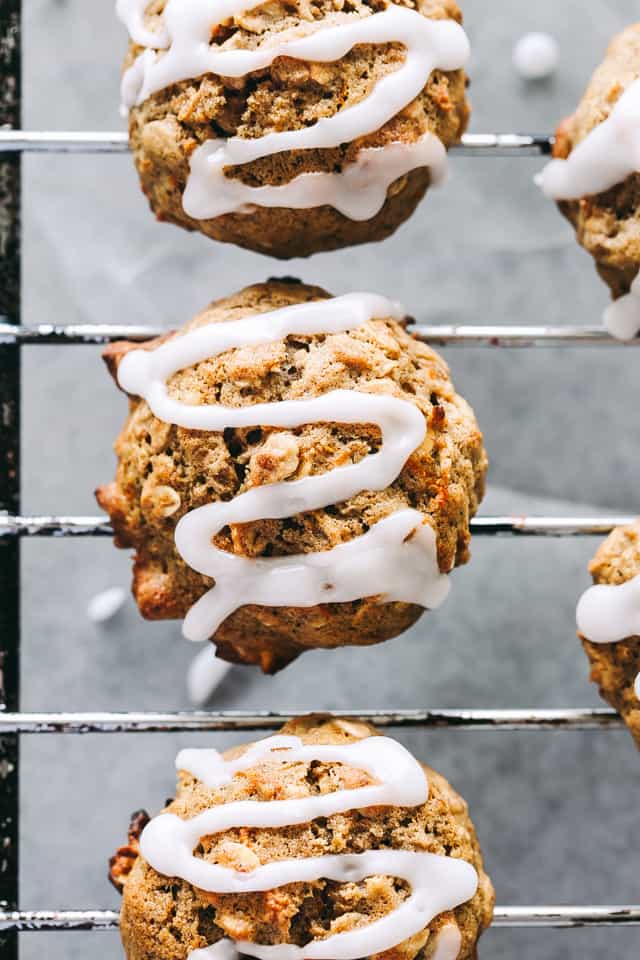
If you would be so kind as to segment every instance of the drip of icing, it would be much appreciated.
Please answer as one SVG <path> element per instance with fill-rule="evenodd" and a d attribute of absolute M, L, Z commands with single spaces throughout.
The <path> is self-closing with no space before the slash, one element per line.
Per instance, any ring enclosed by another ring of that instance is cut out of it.
<path fill-rule="evenodd" d="M 289 182 L 279 186 L 252 187 L 235 178 L 226 177 L 224 170 L 230 163 L 226 141 L 208 140 L 195 150 L 190 161 L 190 175 L 183 196 L 183 207 L 187 215 L 195 219 L 203 220 L 235 212 L 250 213 L 252 206 L 304 209 L 329 205 L 353 221 L 365 221 L 375 216 L 384 205 L 389 186 L 399 178 L 418 168 L 430 167 L 432 185 L 440 184 L 446 179 L 447 169 L 446 151 L 442 143 L 434 134 L 427 132 L 418 141 L 411 143 L 394 142 L 382 147 L 361 149 L 354 162 L 345 165 L 341 171 L 303 173 Z"/>
<path fill-rule="evenodd" d="M 637 675 L 634 685 L 634 690 L 636 697 L 636 698 L 640 700 L 640 674 Z"/>
<path fill-rule="evenodd" d="M 312 882 L 322 878 L 354 883 L 374 875 L 388 875 L 404 879 L 411 885 L 411 896 L 390 914 L 363 927 L 311 942 L 303 947 L 287 944 L 265 946 L 243 941 L 223 941 L 190 955 L 190 960 L 233 960 L 238 953 L 264 960 L 350 960 L 389 950 L 425 928 L 435 916 L 473 898 L 477 888 L 477 872 L 468 862 L 434 854 L 383 849 L 357 854 L 344 854 L 271 862 L 248 872 L 239 872 L 197 858 L 192 854 L 201 837 L 244 826 L 267 828 L 289 826 L 367 806 L 418 806 L 428 799 L 428 784 L 423 769 L 401 745 L 391 739 L 374 737 L 344 745 L 304 745 L 298 738 L 280 736 L 256 744 L 236 761 L 226 761 L 214 751 L 182 751 L 176 764 L 213 787 L 227 782 L 240 770 L 276 760 L 286 763 L 318 761 L 345 763 L 364 770 L 379 782 L 368 786 L 292 800 L 242 801 L 214 805 L 187 821 L 166 812 L 152 820 L 140 837 L 141 854 L 153 868 L 166 876 L 177 876 L 205 891 L 219 893 L 245 893 L 271 890 L 295 882 Z M 440 960 L 453 956 L 442 953 Z M 447 948 L 454 948 L 452 937 Z"/>
<path fill-rule="evenodd" d="M 605 326 L 611 335 L 620 340 L 633 340 L 640 331 L 640 274 L 638 274 L 632 284 L 629 292 L 616 300 L 605 310 L 604 317 Z"/>
<path fill-rule="evenodd" d="M 580 599 L 577 608 L 577 623 L 580 633 L 593 643 L 615 643 L 632 636 L 640 635 L 640 575 L 622 584 L 616 585 L 595 585 L 586 590 Z"/>
<path fill-rule="evenodd" d="M 189 406 L 170 398 L 166 382 L 174 373 L 238 346 L 270 342 L 291 335 L 343 332 L 366 323 L 368 319 L 405 316 L 401 306 L 370 294 L 351 294 L 336 298 L 302 304 L 236 321 L 208 325 L 174 338 L 152 351 L 135 350 L 125 356 L 118 370 L 118 382 L 126 392 L 144 397 L 156 418 L 190 429 L 222 431 L 227 428 L 261 425 L 294 428 L 310 422 L 375 423 L 382 433 L 382 449 L 358 462 L 315 476 L 256 487 L 227 502 L 212 503 L 190 512 L 179 521 L 175 533 L 176 549 L 189 566 L 217 582 L 189 611 L 182 631 L 189 640 L 206 640 L 231 613 L 248 602 L 274 606 L 313 606 L 326 602 L 344 602 L 370 596 L 415 603 L 434 609 L 444 601 L 450 582 L 438 569 L 435 533 L 418 511 L 406 509 L 386 517 L 364 535 L 320 553 L 268 559 L 245 559 L 214 547 L 212 538 L 227 525 L 265 519 L 279 519 L 342 502 L 364 490 L 383 490 L 397 478 L 409 456 L 423 442 L 426 432 L 425 417 L 413 403 L 388 395 L 337 389 L 317 398 L 264 403 L 238 408 L 215 405 Z"/>
<path fill-rule="evenodd" d="M 210 43 L 211 29 L 256 6 L 249 0 L 168 0 L 163 13 L 166 34 L 152 40 L 123 77 L 121 94 L 125 109 L 141 103 L 150 95 L 177 82 L 210 73 L 239 78 L 266 67 L 280 56 L 313 62 L 337 62 L 358 44 L 402 43 L 406 49 L 405 60 L 397 70 L 379 80 L 371 94 L 358 103 L 299 130 L 277 131 L 255 138 L 232 137 L 223 142 L 213 140 L 198 147 L 191 160 L 191 171 L 183 200 L 186 214 L 198 220 L 244 209 L 248 203 L 304 209 L 333 201 L 342 214 L 356 220 L 370 219 L 384 204 L 388 187 L 396 178 L 420 166 L 433 166 L 433 183 L 443 181 L 446 171 L 446 151 L 434 134 L 427 134 L 416 144 L 395 143 L 361 151 L 356 161 L 341 173 L 303 174 L 283 186 L 254 188 L 225 177 L 225 167 L 245 164 L 283 151 L 332 148 L 375 132 L 418 96 L 434 69 L 451 70 L 461 69 L 469 58 L 469 43 L 463 28 L 453 20 L 431 20 L 416 11 L 393 3 L 382 11 L 329 26 L 315 25 L 312 33 L 301 36 L 299 31 L 289 31 L 255 49 L 221 49 Z M 118 13 L 138 43 L 148 34 L 143 25 L 144 0 L 118 0 Z"/>
<path fill-rule="evenodd" d="M 607 119 L 595 127 L 590 132 L 572 151 L 568 159 L 553 159 L 535 179 L 545 195 L 556 200 L 572 200 L 601 193 L 621 183 L 630 175 L 640 170 L 640 80 L 635 80 L 618 100 Z"/>
<path fill-rule="evenodd" d="M 461 933 L 456 925 L 450 923 L 443 926 L 437 935 L 436 948 L 431 960 L 457 960 L 462 943 Z"/>

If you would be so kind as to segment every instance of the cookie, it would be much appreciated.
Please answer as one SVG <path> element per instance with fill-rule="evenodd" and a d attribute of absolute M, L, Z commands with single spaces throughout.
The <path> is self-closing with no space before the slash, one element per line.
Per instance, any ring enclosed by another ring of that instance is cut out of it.
<path fill-rule="evenodd" d="M 400 4 L 336 0 L 278 0 L 255 7 L 241 0 L 228 4 L 217 20 L 206 2 L 120 0 L 118 9 L 132 36 L 123 77 L 123 101 L 129 109 L 130 142 L 142 187 L 157 218 L 209 236 L 279 258 L 297 257 L 385 238 L 410 216 L 431 183 L 443 180 L 446 173 L 446 148 L 461 138 L 469 118 L 464 69 L 469 47 L 455 0 L 408 0 Z"/>
<path fill-rule="evenodd" d="M 332 298 L 321 289 L 275 279 L 214 303 L 178 333 L 147 344 L 115 343 L 104 354 L 114 377 L 130 396 L 130 414 L 116 445 L 118 464 L 115 482 L 97 490 L 98 501 L 111 518 L 118 546 L 135 548 L 134 593 L 142 614 L 149 619 L 184 618 L 186 635 L 195 640 L 214 639 L 219 655 L 228 661 L 259 664 L 265 672 L 275 672 L 307 648 L 373 644 L 397 635 L 416 621 L 424 608 L 437 608 L 446 598 L 449 570 L 469 559 L 469 523 L 483 494 L 487 461 L 481 434 L 471 408 L 454 390 L 446 363 L 431 349 L 406 332 L 403 309 L 384 298 L 363 293 Z"/>
<path fill-rule="evenodd" d="M 554 159 L 537 180 L 547 195 L 556 199 L 560 210 L 575 228 L 577 240 L 594 258 L 598 272 L 609 287 L 615 302 L 605 313 L 605 323 L 612 334 L 622 339 L 633 338 L 640 330 L 640 290 L 632 286 L 640 267 L 640 176 L 637 172 L 637 154 L 634 137 L 640 105 L 640 24 L 633 24 L 612 39 L 603 63 L 599 66 L 574 114 L 563 121 L 558 128 L 553 153 Z"/>
<path fill-rule="evenodd" d="M 125 849 L 131 856 L 116 855 L 111 865 L 123 894 L 120 928 L 127 960 L 185 960 L 196 950 L 205 950 L 204 957 L 247 955 L 270 960 L 303 958 L 310 947 L 317 958 L 392 957 L 398 960 L 473 960 L 479 935 L 491 922 L 494 896 L 466 804 L 441 775 L 417 762 L 400 744 L 357 722 L 308 717 L 287 724 L 280 735 L 221 755 L 213 750 L 185 750 L 176 759 L 179 776 L 176 798 Z"/>
<path fill-rule="evenodd" d="M 601 696 L 620 714 L 640 748 L 640 520 L 629 526 L 616 528 L 598 550 L 589 567 L 595 586 L 586 591 L 579 603 L 577 616 L 580 638 L 591 665 L 591 679 L 598 684 Z"/>

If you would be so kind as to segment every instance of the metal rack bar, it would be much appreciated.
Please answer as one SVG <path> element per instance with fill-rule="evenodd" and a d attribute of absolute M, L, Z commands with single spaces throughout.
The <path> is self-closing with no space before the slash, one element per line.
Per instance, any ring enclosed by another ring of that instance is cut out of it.
<path fill-rule="evenodd" d="M 81 910 L 43 911 L 5 911 L 0 911 L 0 931 L 24 932 L 81 931 L 116 931 L 119 927 L 119 913 L 108 910 Z"/>
<path fill-rule="evenodd" d="M 562 906 L 533 905 L 529 906 L 496 906 L 492 926 L 499 928 L 519 928 L 542 927 L 559 929 L 568 928 L 603 926 L 640 926 L 640 906 L 631 905 L 615 906 Z M 116 911 L 102 910 L 67 910 L 63 911 L 0 911 L 0 930 L 20 932 L 85 931 L 116 931 L 119 926 L 119 915 Z"/>
<path fill-rule="evenodd" d="M 617 339 L 608 333 L 603 326 L 591 325 L 565 325 L 541 326 L 418 324 L 409 326 L 409 332 L 432 346 L 447 347 L 498 347 L 502 348 L 549 347 L 627 347 L 640 346 L 640 336 L 630 340 Z"/>
<path fill-rule="evenodd" d="M 542 906 L 499 906 L 495 907 L 493 926 L 515 928 L 543 927 L 556 929 L 601 926 L 640 926 L 640 906 Z"/>
<path fill-rule="evenodd" d="M 41 324 L 35 327 L 21 326 L 6 321 L 0 323 L 0 346 L 16 343 L 23 345 L 82 345 L 103 344 L 122 339 L 142 342 L 167 332 L 167 329 L 152 326 L 117 324 L 93 324 L 73 325 Z"/>
<path fill-rule="evenodd" d="M 570 346 L 575 347 L 640 347 L 640 337 L 627 341 L 614 338 L 600 325 L 536 326 L 421 324 L 409 326 L 410 333 L 434 346 L 447 347 L 496 347 L 509 348 Z M 142 342 L 168 332 L 167 328 L 151 325 L 119 324 L 89 324 L 75 325 L 41 324 L 35 327 L 21 326 L 8 322 L 0 322 L 0 346 L 18 343 L 25 345 L 88 345 L 103 344 L 122 339 Z"/>
<path fill-rule="evenodd" d="M 553 537 L 600 536 L 608 534 L 616 527 L 633 523 L 636 518 L 631 516 L 605 517 L 580 517 L 572 518 L 522 515 L 524 516 L 480 516 L 471 520 L 470 528 L 473 535 L 500 536 Z"/>
<path fill-rule="evenodd" d="M 20 631 L 19 581 L 20 571 L 20 542 L 15 539 L 0 542 L 0 710 L 19 711 Z M 0 351 L 0 510 L 20 511 L 20 409 L 21 361 L 19 349 L 14 345 Z M 20 320 L 21 242 L 20 229 L 21 157 L 0 156 L 0 312 Z M 0 898 L 10 909 L 17 907 L 19 899 L 19 740 L 15 734 L 7 732 L 0 737 Z M 21 0 L 5 0 L 0 6 L 0 126 L 20 126 L 21 119 Z M 8 930 L 0 932 L 0 954 L 4 960 L 18 960 L 18 935 Z"/>
<path fill-rule="evenodd" d="M 128 133 L 120 131 L 28 131 L 13 128 L 0 130 L 0 153 L 24 152 L 41 153 L 125 153 L 129 151 Z M 521 156 L 542 156 L 550 154 L 554 141 L 551 135 L 480 133 L 463 135 L 460 143 L 451 148 L 460 155 Z"/>
<path fill-rule="evenodd" d="M 109 537 L 113 535 L 112 529 L 107 519 L 102 516 L 78 516 L 74 517 L 54 516 L 18 516 L 6 514 L 0 514 L 0 542 L 5 538 L 42 537 Z"/>
<path fill-rule="evenodd" d="M 307 715 L 309 711 L 295 711 L 291 713 L 228 711 L 214 712 L 108 712 L 0 713 L 0 733 L 41 734 L 105 734 L 276 730 L 293 718 Z M 574 731 L 623 729 L 623 721 L 610 709 L 564 708 L 560 709 L 475 709 L 320 711 L 327 715 L 372 723 L 379 727 L 456 728 L 462 730 L 499 730 L 508 731 L 541 730 Z"/>
<path fill-rule="evenodd" d="M 630 524 L 636 519 L 630 516 L 573 518 L 523 516 L 483 516 L 471 520 L 470 527 L 473 536 L 563 537 L 590 536 L 605 536 L 616 527 Z M 0 542 L 5 539 L 40 537 L 110 537 L 114 532 L 105 516 L 27 516 L 5 513 L 0 515 Z"/>

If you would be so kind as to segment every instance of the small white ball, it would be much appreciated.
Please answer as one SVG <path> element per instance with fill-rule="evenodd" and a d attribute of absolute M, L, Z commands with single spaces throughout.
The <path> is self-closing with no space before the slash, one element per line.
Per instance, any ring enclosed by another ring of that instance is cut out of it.
<path fill-rule="evenodd" d="M 554 73 L 557 67 L 559 58 L 558 44 L 552 36 L 546 33 L 534 32 L 523 35 L 515 46 L 513 52 L 513 65 L 520 75 L 527 79 L 542 79 L 548 77 Z"/>

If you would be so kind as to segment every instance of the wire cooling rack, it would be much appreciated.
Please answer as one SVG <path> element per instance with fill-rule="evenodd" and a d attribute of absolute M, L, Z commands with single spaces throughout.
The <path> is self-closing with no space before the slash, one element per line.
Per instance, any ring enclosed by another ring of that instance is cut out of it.
<path fill-rule="evenodd" d="M 2 0 L 0 7 L 0 345 L 0 907 L 0 949 L 3 960 L 18 960 L 18 932 L 30 931 L 115 930 L 119 914 L 103 910 L 28 911 L 18 909 L 19 755 L 21 734 L 101 734 L 275 730 L 293 715 L 264 712 L 114 713 L 21 713 L 19 707 L 20 610 L 19 605 L 20 542 L 25 537 L 111 536 L 109 524 L 100 516 L 23 516 L 20 512 L 20 429 L 21 347 L 30 344 L 100 344 L 122 338 L 142 341 L 163 331 L 146 326 L 42 324 L 31 328 L 20 324 L 20 160 L 23 152 L 125 153 L 129 147 L 124 133 L 20 131 L 21 0 Z M 621 719 L 610 709 L 560 709 L 534 710 L 373 710 L 339 714 L 363 719 L 384 727 L 454 728 L 476 730 L 608 730 L 621 728 Z M 417 323 L 412 330 L 434 345 L 503 347 L 590 346 L 632 347 L 640 345 L 640 339 L 623 344 L 596 326 L 431 326 Z M 497 906 L 493 925 L 499 927 L 529 927 L 640 926 L 640 905 L 598 906 Z M 472 524 L 473 535 L 508 536 L 591 536 L 604 534 L 630 517 L 509 517 L 478 517 Z M 454 151 L 464 155 L 523 157 L 549 155 L 554 140 L 549 136 L 504 134 L 468 134 Z"/>

